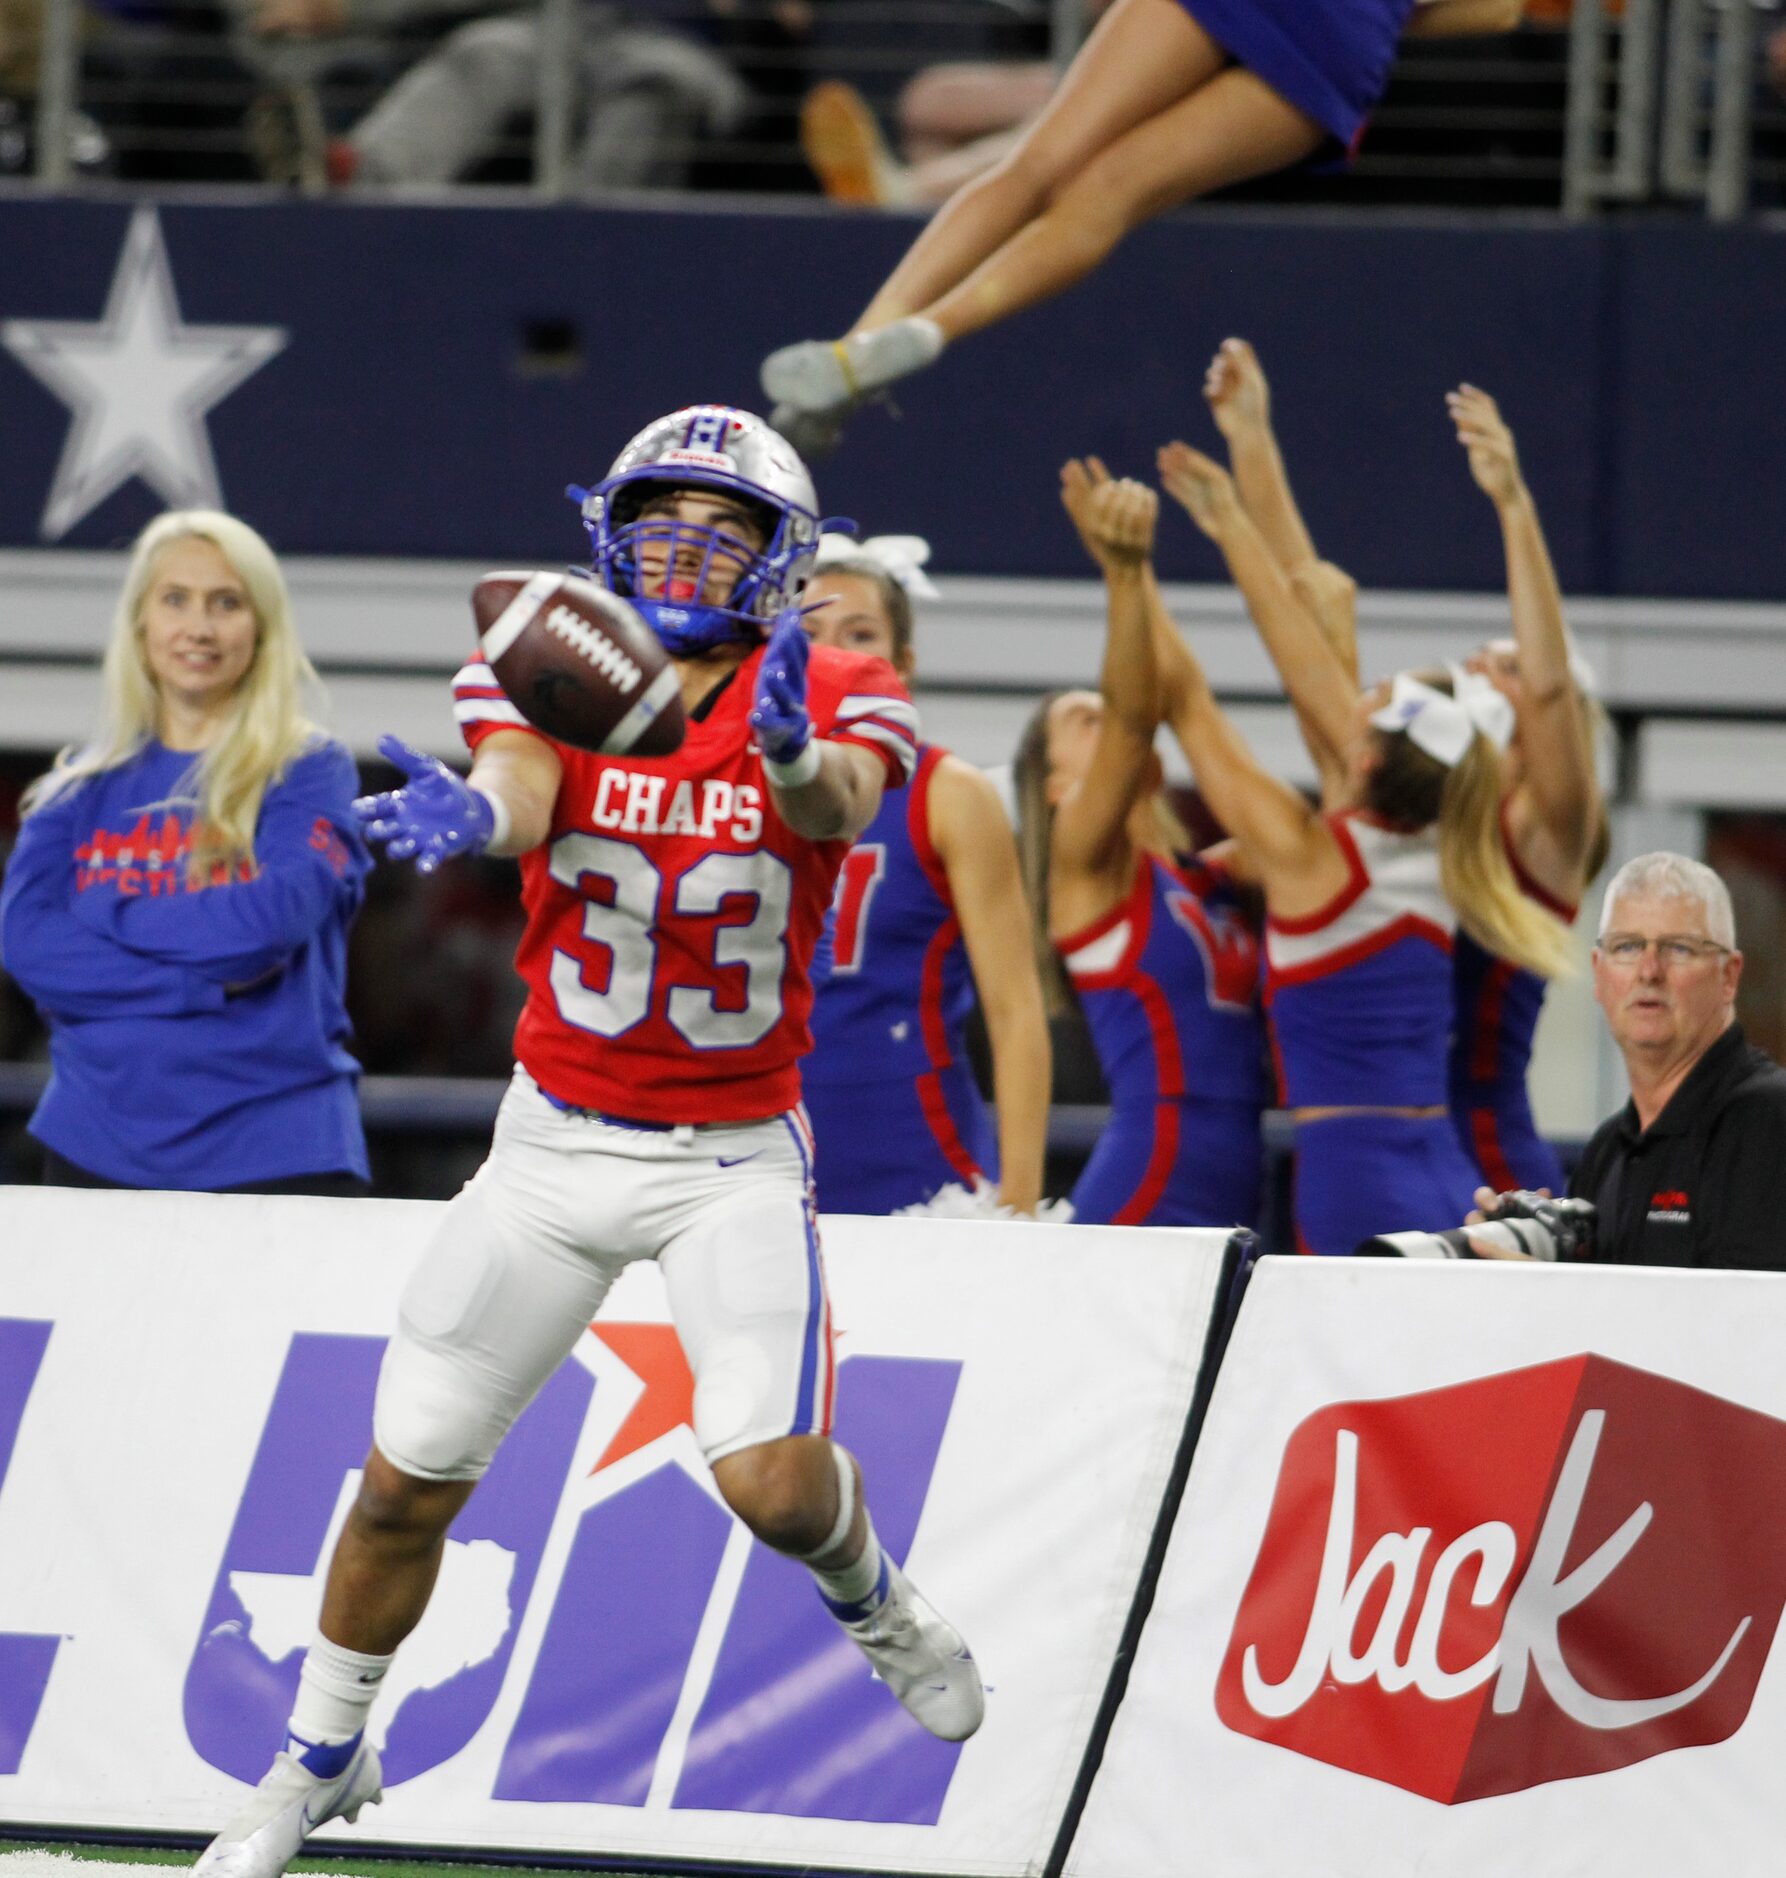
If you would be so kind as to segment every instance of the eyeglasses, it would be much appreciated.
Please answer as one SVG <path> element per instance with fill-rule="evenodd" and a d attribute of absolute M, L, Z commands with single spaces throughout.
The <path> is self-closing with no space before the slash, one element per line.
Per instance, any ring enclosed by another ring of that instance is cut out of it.
<path fill-rule="evenodd" d="M 1652 945 L 1664 969 L 1685 968 L 1712 956 L 1730 954 L 1731 949 L 1709 940 L 1677 935 L 1649 939 L 1629 934 L 1614 934 L 1600 938 L 1598 949 L 1604 958 L 1614 964 L 1628 968 L 1638 966 Z"/>

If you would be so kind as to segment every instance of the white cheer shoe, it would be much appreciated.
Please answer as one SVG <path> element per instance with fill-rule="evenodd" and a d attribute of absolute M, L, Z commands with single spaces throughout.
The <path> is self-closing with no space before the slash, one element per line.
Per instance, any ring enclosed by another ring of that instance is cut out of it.
<path fill-rule="evenodd" d="M 369 1743 L 363 1743 L 342 1773 L 332 1778 L 317 1777 L 289 1753 L 280 1752 L 254 1792 L 198 1859 L 195 1870 L 212 1878 L 279 1878 L 311 1832 L 328 1820 L 340 1817 L 353 1824 L 362 1806 L 383 1800 L 380 1759 Z"/>
<path fill-rule="evenodd" d="M 843 339 L 803 341 L 777 349 L 765 358 L 759 371 L 762 388 L 772 401 L 793 411 L 836 415 L 853 404 L 934 363 L 944 349 L 943 333 L 935 323 L 921 316 L 906 316 L 875 328 L 853 333 Z"/>
<path fill-rule="evenodd" d="M 864 1652 L 877 1676 L 913 1718 L 939 1739 L 963 1741 L 977 1730 L 984 1716 L 984 1693 L 978 1669 L 960 1634 L 921 1596 L 890 1560 L 888 1597 L 866 1618 L 841 1626 Z"/>

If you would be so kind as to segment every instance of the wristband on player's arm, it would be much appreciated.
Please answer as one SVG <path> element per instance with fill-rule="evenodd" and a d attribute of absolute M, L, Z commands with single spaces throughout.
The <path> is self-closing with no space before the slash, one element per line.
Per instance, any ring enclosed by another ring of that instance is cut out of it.
<path fill-rule="evenodd" d="M 506 844 L 513 829 L 512 817 L 504 797 L 492 789 L 475 782 L 466 786 L 488 804 L 492 819 L 491 829 L 483 845 L 485 849 L 500 848 Z"/>
<path fill-rule="evenodd" d="M 769 781 L 776 787 L 784 790 L 806 787 L 817 779 L 821 766 L 820 741 L 817 737 L 809 739 L 793 758 L 786 762 L 779 762 L 764 753 L 764 769 Z"/>

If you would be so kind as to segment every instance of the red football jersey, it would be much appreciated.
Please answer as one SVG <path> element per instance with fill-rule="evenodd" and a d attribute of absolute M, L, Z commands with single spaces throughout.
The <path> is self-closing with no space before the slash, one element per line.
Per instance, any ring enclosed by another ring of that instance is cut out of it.
<path fill-rule="evenodd" d="M 566 1104 L 644 1121 L 693 1124 L 750 1119 L 782 1112 L 800 1100 L 798 1060 L 810 1047 L 810 961 L 849 842 L 813 840 L 791 831 L 775 811 L 749 720 L 761 649 L 745 660 L 672 756 L 607 758 L 553 743 L 565 767 L 547 842 L 520 857 L 527 925 L 515 959 L 530 992 L 516 1032 L 516 1057 L 542 1089 Z M 917 714 L 893 669 L 879 658 L 815 646 L 810 653 L 807 702 L 817 736 L 870 749 L 884 761 L 891 787 L 905 784 L 916 762 Z M 519 728 L 535 735 L 480 654 L 455 679 L 455 713 L 471 749 L 496 730 Z"/>

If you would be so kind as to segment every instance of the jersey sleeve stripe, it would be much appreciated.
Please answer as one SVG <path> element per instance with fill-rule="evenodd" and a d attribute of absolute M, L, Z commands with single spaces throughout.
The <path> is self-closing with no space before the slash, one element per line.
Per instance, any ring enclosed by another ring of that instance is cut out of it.
<path fill-rule="evenodd" d="M 474 723 L 497 723 L 531 728 L 523 715 L 514 705 L 503 698 L 474 697 L 461 699 L 454 704 L 455 720 L 462 725 Z"/>
<path fill-rule="evenodd" d="M 871 741 L 902 752 L 913 751 L 915 760 L 916 743 L 910 734 L 901 727 L 888 725 L 877 719 L 864 718 L 836 727 L 832 733 L 833 737 L 840 739 L 858 739 Z"/>
<path fill-rule="evenodd" d="M 492 668 L 482 656 L 474 656 L 457 671 L 452 681 L 455 688 L 465 685 L 498 687 L 499 683 Z"/>
<path fill-rule="evenodd" d="M 908 782 L 916 769 L 917 749 L 899 733 L 871 723 L 858 723 L 834 734 L 830 741 L 858 745 L 870 748 L 887 760 L 890 768 L 895 766 Z"/>
<path fill-rule="evenodd" d="M 919 731 L 919 718 L 915 707 L 908 701 L 883 694 L 852 694 L 844 698 L 835 709 L 834 718 L 839 725 L 872 714 L 886 721 L 906 727 L 915 738 Z"/>

